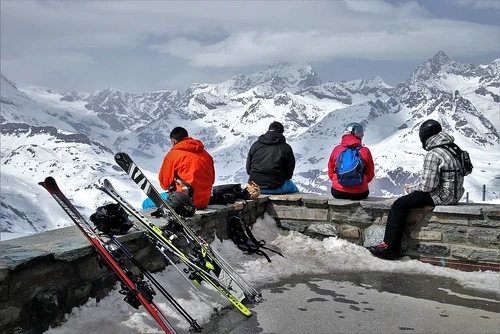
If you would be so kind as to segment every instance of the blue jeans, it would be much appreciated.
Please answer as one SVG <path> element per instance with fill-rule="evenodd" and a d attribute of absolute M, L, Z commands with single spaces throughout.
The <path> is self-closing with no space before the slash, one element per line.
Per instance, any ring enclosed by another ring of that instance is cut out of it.
<path fill-rule="evenodd" d="M 282 186 L 278 188 L 270 190 L 271 189 L 261 189 L 261 194 L 281 194 L 294 193 L 299 192 L 299 190 L 295 184 L 290 180 L 286 180 Z"/>
<path fill-rule="evenodd" d="M 156 207 L 156 206 L 152 200 L 149 197 L 145 199 L 142 204 L 142 209 L 147 209 L 151 208 Z M 168 197 L 168 193 L 167 192 L 164 192 L 160 193 L 161 197 L 165 199 L 165 201 Z"/>

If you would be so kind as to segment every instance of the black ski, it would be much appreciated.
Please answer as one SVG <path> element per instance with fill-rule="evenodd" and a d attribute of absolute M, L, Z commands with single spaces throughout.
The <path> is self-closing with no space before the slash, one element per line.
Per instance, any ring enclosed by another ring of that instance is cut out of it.
<path fill-rule="evenodd" d="M 53 177 L 47 177 L 44 182 L 38 183 L 47 190 L 85 236 L 97 252 L 99 260 L 104 262 L 113 272 L 120 281 L 122 285 L 121 293 L 125 295 L 124 300 L 136 309 L 142 304 L 143 306 L 157 322 L 164 331 L 169 334 L 176 334 L 175 328 L 171 325 L 166 317 L 156 305 L 153 300 L 155 292 L 143 278 L 130 272 L 127 268 L 123 268 L 119 260 L 117 260 L 108 247 L 93 230 L 91 226 L 61 191 Z"/>
<path fill-rule="evenodd" d="M 120 152 L 115 155 L 115 161 L 160 209 L 165 217 L 170 218 L 176 224 L 182 227 L 183 232 L 188 239 L 195 244 L 194 250 L 200 258 L 205 260 L 208 265 L 207 268 L 213 271 L 219 279 L 230 287 L 233 282 L 239 287 L 247 298 L 257 302 L 262 301 L 262 295 L 235 270 L 202 238 L 198 236 L 182 217 L 175 212 L 168 202 L 163 199 L 158 191 L 134 162 L 127 153 Z"/>
<path fill-rule="evenodd" d="M 251 316 L 251 311 L 221 283 L 217 277 L 212 276 L 203 264 L 199 263 L 197 259 L 183 253 L 173 242 L 170 238 L 164 235 L 163 231 L 154 224 L 147 220 L 147 218 L 129 204 L 114 188 L 109 180 L 104 179 L 102 187 L 97 188 L 104 192 L 120 205 L 140 226 L 145 232 L 146 236 L 166 258 L 169 262 L 173 263 L 166 252 L 167 250 L 176 256 L 180 261 L 186 265 L 188 270 L 184 273 L 190 275 L 185 279 L 189 280 L 191 279 L 196 282 L 204 281 L 211 286 L 227 299 L 241 312 L 247 316 Z"/>

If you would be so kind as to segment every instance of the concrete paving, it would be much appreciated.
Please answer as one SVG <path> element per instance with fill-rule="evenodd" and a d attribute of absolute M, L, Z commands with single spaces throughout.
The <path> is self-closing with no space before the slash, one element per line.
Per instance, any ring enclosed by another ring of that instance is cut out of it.
<path fill-rule="evenodd" d="M 407 333 L 498 333 L 500 328 L 500 294 L 480 292 L 463 288 L 452 280 L 429 276 L 388 273 L 368 273 L 346 273 L 321 276 L 310 276 L 294 277 L 278 283 L 265 286 L 260 289 L 267 301 L 249 306 L 253 313 L 249 319 L 232 309 L 223 315 L 215 316 L 209 323 L 204 325 L 203 333 L 232 334 L 263 333 Z"/>

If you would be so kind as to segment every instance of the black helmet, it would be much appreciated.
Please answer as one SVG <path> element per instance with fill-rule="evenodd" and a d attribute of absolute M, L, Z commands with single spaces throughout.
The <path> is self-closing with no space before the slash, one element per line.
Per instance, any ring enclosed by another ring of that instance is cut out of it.
<path fill-rule="evenodd" d="M 441 132 L 442 130 L 440 123 L 432 119 L 431 119 L 424 121 L 421 125 L 419 131 L 419 135 L 422 146 L 425 150 L 425 145 L 428 139 L 433 136 Z"/>
<path fill-rule="evenodd" d="M 344 131 L 344 135 L 346 135 L 350 134 L 360 139 L 362 139 L 364 135 L 364 130 L 362 125 L 358 123 L 354 122 L 347 124 Z"/>
<path fill-rule="evenodd" d="M 113 234 L 125 234 L 133 225 L 132 221 L 130 220 L 128 215 L 119 204 L 113 203 L 98 207 L 95 213 L 90 216 L 90 220 L 94 223 L 97 229 L 103 232 L 109 231 Z"/>
<path fill-rule="evenodd" d="M 196 207 L 194 206 L 192 198 L 187 195 L 186 193 L 182 192 L 173 192 L 168 194 L 167 203 L 174 209 L 177 214 L 188 217 L 192 217 L 196 211 Z"/>

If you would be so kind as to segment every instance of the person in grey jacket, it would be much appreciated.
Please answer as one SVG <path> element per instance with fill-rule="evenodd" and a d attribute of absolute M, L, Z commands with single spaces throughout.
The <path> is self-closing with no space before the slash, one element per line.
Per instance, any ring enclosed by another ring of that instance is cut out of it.
<path fill-rule="evenodd" d="M 383 244 L 367 248 L 372 254 L 382 259 L 395 260 L 400 257 L 399 249 L 409 211 L 414 208 L 429 206 L 456 204 L 461 198 L 464 193 L 464 178 L 458 171 L 460 167 L 460 161 L 455 158 L 449 149 L 445 149 L 442 145 L 454 143 L 454 139 L 451 135 L 444 133 L 439 122 L 429 119 L 422 123 L 419 130 L 419 136 L 423 148 L 428 151 L 424 159 L 423 173 L 421 182 L 414 186 L 405 185 L 404 190 L 408 194 L 397 199 L 392 205 L 388 217 Z"/>

